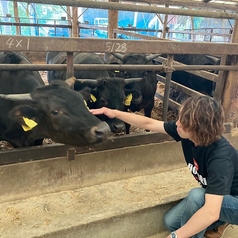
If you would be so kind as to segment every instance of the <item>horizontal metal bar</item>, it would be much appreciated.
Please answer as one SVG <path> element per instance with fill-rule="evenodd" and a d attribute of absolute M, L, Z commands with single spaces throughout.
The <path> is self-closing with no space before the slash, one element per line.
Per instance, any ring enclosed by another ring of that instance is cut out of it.
<path fill-rule="evenodd" d="M 50 27 L 61 28 L 65 28 L 72 29 L 72 26 L 70 25 L 64 25 L 52 24 L 34 23 L 30 23 L 8 22 L 0 22 L 0 26 L 17 26 L 21 27 L 25 26 L 34 27 Z"/>
<path fill-rule="evenodd" d="M 114 33 L 125 35 L 141 39 L 157 40 L 166 40 L 166 39 L 155 37 L 157 36 L 150 36 L 136 33 L 132 32 L 129 32 L 127 31 L 114 29 L 113 32 Z M 133 30 L 136 31 L 138 31 L 138 29 Z"/>
<path fill-rule="evenodd" d="M 173 88 L 177 90 L 183 91 L 186 94 L 190 96 L 205 95 L 201 93 L 190 88 L 176 82 L 171 79 L 171 88 Z M 166 82 L 166 81 L 165 77 L 158 75 L 157 76 L 157 80 L 163 83 L 164 85 Z"/>
<path fill-rule="evenodd" d="M 178 65 L 180 67 L 181 65 L 181 69 L 187 71 L 194 71 L 189 73 L 191 73 L 198 76 L 209 79 L 210 80 L 216 82 L 218 77 L 218 75 L 207 71 L 204 71 L 203 66 L 206 66 L 204 65 L 200 65 L 201 67 L 200 69 L 199 65 L 189 65 L 183 64 L 179 62 L 175 61 L 173 61 L 173 70 L 175 71 L 180 69 L 176 69 Z M 167 60 L 168 59 L 163 57 L 159 57 L 155 60 L 166 65 Z M 188 69 L 189 70 L 183 69 L 183 66 L 187 67 L 188 66 L 194 66 L 196 67 L 191 67 L 192 70 Z M 225 65 L 219 65 L 221 66 L 215 65 L 211 65 L 209 66 L 214 66 L 222 67 Z M 205 69 L 208 70 L 218 70 L 213 68 L 211 69 Z M 194 70 L 194 68 L 196 69 L 198 70 Z M 221 68 L 220 69 L 221 71 Z M 199 70 L 201 71 L 198 71 Z"/>
<path fill-rule="evenodd" d="M 87 71 L 88 70 L 102 70 L 100 71 L 109 70 L 131 70 L 164 71 L 168 69 L 166 65 L 134 65 L 112 64 L 105 65 L 93 64 L 74 64 L 74 69 L 77 70 Z M 53 70 L 58 70 L 63 71 L 67 70 L 67 65 L 65 64 L 0 64 L 0 71 L 9 70 L 18 70 L 22 69 L 27 70 L 41 70 L 39 71 L 46 70 L 46 71 Z M 238 65 L 231 66 L 221 65 L 222 66 L 216 65 L 173 65 L 172 70 L 173 71 L 179 71 L 184 70 L 188 71 L 205 70 L 212 70 L 237 71 L 238 69 Z M 212 79 L 210 80 L 214 81 L 216 80 Z"/>
<path fill-rule="evenodd" d="M 68 157 L 68 150 L 72 150 L 77 154 L 91 153 L 91 152 L 107 150 L 111 149 L 122 148 L 140 145 L 143 140 L 143 144 L 155 143 L 165 141 L 169 141 L 173 139 L 167 135 L 163 134 L 155 133 L 140 133 L 135 135 L 125 135 L 117 137 L 112 137 L 106 141 L 102 143 L 94 145 L 91 145 L 83 147 L 74 147 L 56 143 L 56 144 L 45 145 L 39 146 L 35 146 L 24 148 L 15 149 L 7 150 L 0 150 L 0 165 L 4 165 L 16 163 L 40 160 L 58 157 Z"/>
<path fill-rule="evenodd" d="M 169 105 L 174 108 L 178 110 L 181 108 L 181 104 L 180 104 L 173 100 L 169 98 Z M 159 99 L 162 99 L 160 100 L 164 101 L 164 96 L 162 94 L 156 93 L 155 96 L 156 97 Z"/>
<path fill-rule="evenodd" d="M 183 31 L 173 30 L 169 30 L 168 34 L 169 33 L 170 34 L 174 33 L 183 34 L 187 34 L 192 35 L 196 37 L 197 35 L 212 36 L 216 36 L 231 37 L 232 35 L 233 34 L 223 33 L 213 33 L 198 31 Z"/>

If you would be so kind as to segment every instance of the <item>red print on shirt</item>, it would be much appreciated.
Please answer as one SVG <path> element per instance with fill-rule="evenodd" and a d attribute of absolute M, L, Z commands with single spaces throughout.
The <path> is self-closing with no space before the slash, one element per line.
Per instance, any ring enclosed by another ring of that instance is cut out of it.
<path fill-rule="evenodd" d="M 193 161 L 195 167 L 198 172 L 199 168 L 198 164 L 194 158 Z"/>

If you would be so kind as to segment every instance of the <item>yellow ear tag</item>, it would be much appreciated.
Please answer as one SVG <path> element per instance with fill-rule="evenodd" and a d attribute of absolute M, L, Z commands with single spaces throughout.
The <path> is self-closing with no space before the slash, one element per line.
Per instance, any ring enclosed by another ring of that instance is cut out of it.
<path fill-rule="evenodd" d="M 88 105 L 87 107 L 87 103 L 84 99 L 84 103 L 87 109 L 89 110 Z"/>
<path fill-rule="evenodd" d="M 132 94 L 131 93 L 129 94 L 128 95 L 125 100 L 125 103 L 123 103 L 127 106 L 130 106 L 132 98 Z"/>
<path fill-rule="evenodd" d="M 23 117 L 23 119 L 26 125 L 22 125 L 22 127 L 24 131 L 28 131 L 32 129 L 39 124 L 36 123 L 36 122 L 30 119 Z"/>
<path fill-rule="evenodd" d="M 96 102 L 97 99 L 96 98 L 93 94 L 90 94 L 91 101 Z"/>

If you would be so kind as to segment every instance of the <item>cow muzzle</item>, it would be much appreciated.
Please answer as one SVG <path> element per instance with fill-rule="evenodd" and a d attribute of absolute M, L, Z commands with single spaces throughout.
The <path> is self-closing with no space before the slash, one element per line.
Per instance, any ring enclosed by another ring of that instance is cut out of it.
<path fill-rule="evenodd" d="M 101 122 L 96 126 L 91 128 L 89 138 L 87 135 L 87 141 L 90 143 L 94 143 L 106 140 L 111 135 L 111 131 L 109 125 L 105 122 Z"/>

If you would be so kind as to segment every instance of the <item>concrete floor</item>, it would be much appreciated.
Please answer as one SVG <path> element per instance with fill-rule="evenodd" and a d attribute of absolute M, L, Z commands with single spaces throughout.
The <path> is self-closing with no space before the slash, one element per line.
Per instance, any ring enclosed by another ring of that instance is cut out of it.
<path fill-rule="evenodd" d="M 13 201 L 0 204 L 0 226 L 1 238 L 31 238 L 35 237 L 54 238 L 66 238 L 112 238 L 143 238 L 147 237 L 151 234 L 165 231 L 162 222 L 162 218 L 167 209 L 171 209 L 169 202 L 173 203 L 177 199 L 181 199 L 196 184 L 195 180 L 191 180 L 191 175 L 187 167 L 182 169 L 178 169 L 168 172 L 144 176 L 140 176 L 128 179 L 116 181 L 79 189 L 63 191 L 56 193 L 52 193 L 26 199 Z M 173 177 L 176 173 L 176 184 Z"/>
<path fill-rule="evenodd" d="M 163 226 L 163 214 L 183 198 L 191 188 L 198 185 L 185 165 L 180 144 L 175 142 L 165 142 L 133 147 L 77 155 L 74 161 L 69 161 L 67 157 L 50 159 L 39 161 L 0 166 L 1 191 L 0 196 L 0 238 L 94 238 L 143 238 L 147 237 L 164 238 L 168 235 Z M 238 226 L 230 226 L 223 238 L 238 238 Z M 231 137 L 229 141 L 238 147 L 238 140 Z"/>

